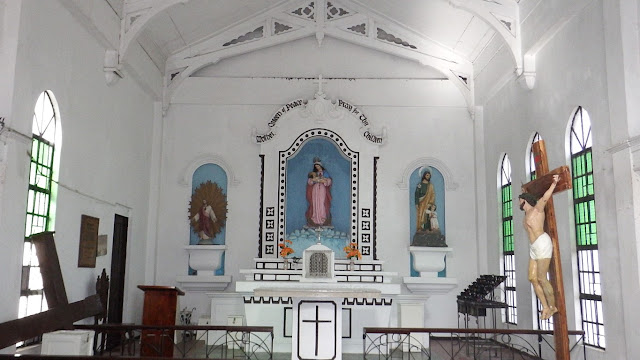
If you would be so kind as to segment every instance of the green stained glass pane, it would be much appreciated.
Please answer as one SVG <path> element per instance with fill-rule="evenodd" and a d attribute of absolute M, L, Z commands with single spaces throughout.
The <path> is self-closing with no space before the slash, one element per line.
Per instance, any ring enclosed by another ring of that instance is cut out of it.
<path fill-rule="evenodd" d="M 585 155 L 586 161 L 586 171 L 589 172 L 593 172 L 592 161 L 592 154 L 591 152 L 587 152 Z"/>
<path fill-rule="evenodd" d="M 583 224 L 578 226 L 577 236 L 577 240 L 579 245 L 585 245 L 586 243 L 584 228 Z"/>
<path fill-rule="evenodd" d="M 579 224 L 580 224 L 584 222 L 583 213 L 582 208 L 583 210 L 583 203 L 580 203 L 576 204 L 576 223 Z"/>
<path fill-rule="evenodd" d="M 575 160 L 575 176 L 580 176 L 584 174 L 582 158 L 582 156 L 578 156 Z"/>

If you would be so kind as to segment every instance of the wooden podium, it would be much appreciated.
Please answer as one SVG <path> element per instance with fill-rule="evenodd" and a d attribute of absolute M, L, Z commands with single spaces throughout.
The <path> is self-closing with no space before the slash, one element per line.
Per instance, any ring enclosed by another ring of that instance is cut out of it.
<path fill-rule="evenodd" d="M 143 308 L 142 325 L 165 326 L 173 326 L 176 324 L 177 296 L 186 294 L 177 287 L 139 285 L 138 287 L 145 292 Z M 140 352 L 141 356 L 150 356 L 173 357 L 174 331 L 144 330 L 141 335 L 141 343 Z"/>

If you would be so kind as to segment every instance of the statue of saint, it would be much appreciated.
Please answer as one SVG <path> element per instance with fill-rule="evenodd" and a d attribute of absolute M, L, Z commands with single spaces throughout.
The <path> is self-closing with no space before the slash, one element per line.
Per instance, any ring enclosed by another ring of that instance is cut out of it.
<path fill-rule="evenodd" d="M 307 225 L 311 227 L 331 226 L 331 215 L 330 211 L 332 198 L 331 193 L 332 180 L 328 172 L 324 167 L 320 159 L 315 157 L 312 171 L 308 174 L 306 190 L 306 197 L 308 204 L 306 214 Z"/>

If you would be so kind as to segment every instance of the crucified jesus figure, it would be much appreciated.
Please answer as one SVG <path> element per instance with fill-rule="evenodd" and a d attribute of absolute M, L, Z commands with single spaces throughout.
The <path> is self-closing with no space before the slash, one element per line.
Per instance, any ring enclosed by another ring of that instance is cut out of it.
<path fill-rule="evenodd" d="M 539 299 L 543 307 L 541 317 L 544 321 L 548 319 L 559 310 L 555 307 L 555 298 L 552 285 L 547 278 L 548 273 L 553 251 L 552 241 L 549 235 L 544 231 L 545 213 L 545 207 L 553 192 L 559 180 L 559 175 L 553 175 L 553 182 L 540 199 L 529 193 L 524 192 L 519 196 L 520 208 L 525 213 L 523 225 L 528 235 L 530 243 L 530 255 L 528 277 L 533 286 L 536 295 Z"/>

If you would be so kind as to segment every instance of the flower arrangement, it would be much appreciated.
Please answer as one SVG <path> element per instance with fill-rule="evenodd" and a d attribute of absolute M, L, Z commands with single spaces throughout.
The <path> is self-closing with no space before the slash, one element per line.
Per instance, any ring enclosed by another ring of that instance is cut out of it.
<path fill-rule="evenodd" d="M 281 249 L 280 252 L 280 256 L 284 258 L 285 258 L 289 257 L 287 256 L 294 253 L 294 250 L 286 244 L 292 244 L 292 241 L 290 240 L 284 240 L 284 242 L 278 245 Z"/>
<path fill-rule="evenodd" d="M 356 258 L 361 260 L 362 256 L 355 243 L 351 243 L 350 245 L 344 247 L 343 250 L 345 251 L 347 259 L 348 259 Z"/>

